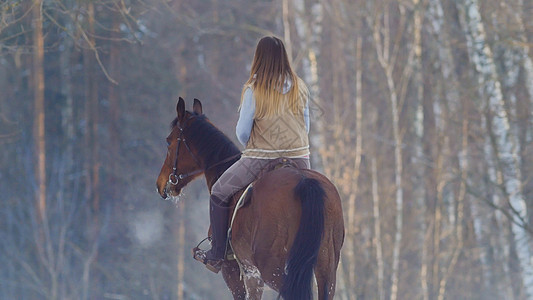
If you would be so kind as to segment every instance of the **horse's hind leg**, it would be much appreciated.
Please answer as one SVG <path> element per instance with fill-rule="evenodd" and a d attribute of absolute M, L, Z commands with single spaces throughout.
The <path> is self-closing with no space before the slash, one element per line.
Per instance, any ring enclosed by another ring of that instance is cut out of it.
<path fill-rule="evenodd" d="M 333 299 L 335 293 L 336 281 L 336 272 L 338 261 L 338 259 L 335 254 L 332 247 L 328 248 L 323 246 L 320 250 L 320 252 L 317 263 L 314 270 L 318 288 L 318 296 L 319 300 Z"/>
<path fill-rule="evenodd" d="M 259 278 L 248 278 L 250 279 L 245 279 L 245 283 L 247 294 L 247 299 L 253 300 L 257 299 L 258 300 L 262 298 L 262 296 L 264 288 L 264 281 Z"/>
<path fill-rule="evenodd" d="M 246 299 L 246 291 L 245 287 L 244 282 L 240 277 L 240 270 L 238 265 L 236 261 L 232 261 L 223 264 L 222 269 L 222 273 L 223 277 L 235 300 L 242 300 Z"/>
<path fill-rule="evenodd" d="M 264 282 L 262 278 L 259 270 L 256 266 L 252 265 L 245 264 L 243 267 L 244 271 L 244 282 L 246 290 L 247 295 L 247 299 L 253 300 L 257 299 L 257 300 L 261 299 L 263 293 L 264 287 Z"/>
<path fill-rule="evenodd" d="M 333 299 L 335 293 L 336 281 L 336 273 L 334 269 L 319 270 L 319 266 L 315 270 L 315 275 L 317 283 L 318 289 L 318 300 L 329 300 Z"/>

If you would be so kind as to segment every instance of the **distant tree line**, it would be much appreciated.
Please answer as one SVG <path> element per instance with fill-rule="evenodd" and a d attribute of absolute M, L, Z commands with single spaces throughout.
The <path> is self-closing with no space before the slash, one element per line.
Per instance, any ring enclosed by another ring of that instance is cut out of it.
<path fill-rule="evenodd" d="M 207 234 L 207 197 L 202 181 L 192 185 L 179 206 L 160 200 L 154 191 L 156 178 L 165 155 L 168 124 L 174 117 L 177 97 L 202 99 L 207 116 L 233 139 L 242 84 L 248 77 L 255 44 L 262 35 L 274 34 L 284 39 L 295 67 L 311 90 L 311 121 L 312 165 L 333 180 L 342 195 L 347 232 L 338 275 L 337 294 L 338 299 L 526 299 L 533 296 L 533 69 L 531 47 L 533 39 L 533 5 L 527 1 L 357 0 L 200 0 L 8 0 L 0 3 L 0 266 L 0 299 L 214 299 L 226 290 L 221 278 L 210 274 L 190 257 L 190 249 Z"/>

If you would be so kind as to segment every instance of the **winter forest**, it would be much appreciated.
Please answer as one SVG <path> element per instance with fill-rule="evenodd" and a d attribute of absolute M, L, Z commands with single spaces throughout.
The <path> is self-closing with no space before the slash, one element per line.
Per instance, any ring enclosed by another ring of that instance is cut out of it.
<path fill-rule="evenodd" d="M 236 143 L 235 130 L 242 87 L 249 75 L 255 47 L 261 36 L 276 35 L 284 40 L 295 71 L 305 80 L 311 93 L 311 167 L 330 177 L 342 197 L 346 234 L 337 276 L 336 299 L 533 299 L 533 49 L 533 3 L 529 0 L 54 0 L 0 0 L 0 299 L 231 299 L 221 275 L 215 275 L 193 259 L 190 251 L 208 234 L 208 193 L 204 179 L 190 183 L 179 203 L 165 201 L 155 192 L 155 182 L 166 154 L 166 139 L 179 96 L 185 98 L 190 111 L 193 98 L 202 100 L 205 115 Z M 267 290 L 263 299 L 276 299 L 277 293 Z"/>

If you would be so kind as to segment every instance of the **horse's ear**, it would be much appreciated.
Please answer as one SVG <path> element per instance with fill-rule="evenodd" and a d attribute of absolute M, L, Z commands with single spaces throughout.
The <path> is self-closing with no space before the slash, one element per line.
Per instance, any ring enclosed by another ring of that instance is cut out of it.
<path fill-rule="evenodd" d="M 176 109 L 177 111 L 177 115 L 179 121 L 183 120 L 185 113 L 185 102 L 183 98 L 181 97 L 179 97 L 179 98 Z"/>
<path fill-rule="evenodd" d="M 194 101 L 193 107 L 193 111 L 199 115 L 201 115 L 203 114 L 202 109 L 202 105 L 200 101 L 201 100 L 199 100 L 195 98 Z"/>

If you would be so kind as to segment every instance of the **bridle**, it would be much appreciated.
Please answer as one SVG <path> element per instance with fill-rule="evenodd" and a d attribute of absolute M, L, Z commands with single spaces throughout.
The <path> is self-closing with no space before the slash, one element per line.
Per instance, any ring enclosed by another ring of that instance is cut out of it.
<path fill-rule="evenodd" d="M 185 180 L 186 178 L 191 177 L 206 171 L 216 166 L 223 164 L 241 156 L 241 153 L 231 156 L 216 163 L 211 166 L 202 169 L 200 161 L 197 156 L 193 153 L 184 136 L 184 129 L 186 128 L 181 127 L 179 120 L 176 125 L 179 130 L 179 135 L 177 139 L 176 154 L 174 161 L 172 173 L 169 176 L 168 183 L 169 183 L 175 186 L 181 181 Z M 178 166 L 178 158 L 181 141 L 184 145 L 188 152 L 193 158 L 200 169 L 195 170 L 191 172 L 183 174 L 178 174 L 177 168 Z M 188 121 L 195 117 L 193 116 L 189 116 Z"/>
<path fill-rule="evenodd" d="M 178 121 L 177 126 L 180 132 L 177 139 L 176 154 L 173 167 L 173 172 L 169 176 L 168 182 L 173 185 L 178 185 L 179 181 L 203 172 L 202 168 L 188 173 L 182 174 L 178 174 L 177 168 L 178 166 L 178 158 L 181 141 L 185 145 L 186 149 L 196 162 L 197 166 L 201 167 L 201 163 L 196 156 L 191 150 L 184 137 L 184 128 L 182 128 Z M 191 116 L 188 120 L 192 118 Z M 172 180 L 175 179 L 175 181 Z"/>

